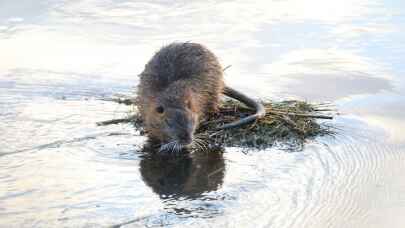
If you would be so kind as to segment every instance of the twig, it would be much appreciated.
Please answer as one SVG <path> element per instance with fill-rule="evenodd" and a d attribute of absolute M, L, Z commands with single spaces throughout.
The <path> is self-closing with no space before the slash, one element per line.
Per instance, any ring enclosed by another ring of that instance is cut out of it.
<path fill-rule="evenodd" d="M 134 118 L 132 115 L 131 117 L 118 119 L 114 119 L 105 121 L 97 122 L 97 126 L 104 126 L 113 124 L 124 123 L 128 123 L 134 120 Z"/>
<path fill-rule="evenodd" d="M 304 114 L 299 113 L 295 113 L 275 111 L 269 111 L 266 113 L 270 114 L 281 115 L 286 115 L 300 117 L 310 118 L 325 119 L 333 119 L 333 117 L 332 116 L 320 115 Z"/>
<path fill-rule="evenodd" d="M 224 72 L 232 66 L 233 65 L 229 65 L 227 66 L 223 69 L 223 73 Z"/>
<path fill-rule="evenodd" d="M 217 131 L 212 134 L 209 135 L 210 138 L 223 132 L 223 130 L 219 130 L 221 131 Z"/>
<path fill-rule="evenodd" d="M 103 98 L 102 100 L 106 101 L 110 101 L 115 102 L 120 104 L 129 105 L 134 105 L 136 103 L 134 99 L 132 98 L 124 98 L 126 99 L 120 98 Z"/>
<path fill-rule="evenodd" d="M 313 109 L 313 111 L 324 112 L 337 112 L 337 109 Z"/>

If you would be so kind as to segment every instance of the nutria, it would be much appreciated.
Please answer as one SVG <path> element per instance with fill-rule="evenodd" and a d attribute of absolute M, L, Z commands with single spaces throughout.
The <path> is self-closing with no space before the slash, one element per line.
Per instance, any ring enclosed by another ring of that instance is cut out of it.
<path fill-rule="evenodd" d="M 256 110 L 256 113 L 233 123 L 223 125 L 218 128 L 223 129 L 234 128 L 253 121 L 265 115 L 264 107 L 260 104 L 239 92 L 229 87 L 225 86 L 223 79 L 223 69 L 214 54 L 201 44 L 186 42 L 188 43 L 173 43 L 163 47 L 158 51 L 146 65 L 144 70 L 140 75 L 140 81 L 137 92 L 138 106 L 145 128 L 147 134 L 151 140 L 159 143 L 162 151 L 166 149 L 174 150 L 178 151 L 189 146 L 193 143 L 193 135 L 200 121 L 209 114 L 218 111 L 221 93 L 239 100 Z"/>

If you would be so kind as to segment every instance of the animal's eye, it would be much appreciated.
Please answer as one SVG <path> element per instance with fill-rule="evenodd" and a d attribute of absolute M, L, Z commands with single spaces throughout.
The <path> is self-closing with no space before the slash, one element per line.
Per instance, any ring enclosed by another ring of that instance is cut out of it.
<path fill-rule="evenodd" d="M 162 106 L 158 106 L 156 109 L 156 113 L 157 112 L 161 114 L 164 112 L 164 108 Z"/>

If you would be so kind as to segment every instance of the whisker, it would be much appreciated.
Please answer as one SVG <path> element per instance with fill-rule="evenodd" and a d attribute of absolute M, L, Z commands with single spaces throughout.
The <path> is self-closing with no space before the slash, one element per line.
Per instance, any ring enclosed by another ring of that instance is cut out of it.
<path fill-rule="evenodd" d="M 178 155 L 181 147 L 182 146 L 178 143 L 176 143 L 176 157 Z"/>
<path fill-rule="evenodd" d="M 170 151 L 171 153 L 175 153 L 175 150 L 177 142 L 175 140 L 171 146 L 171 150 Z"/>
<path fill-rule="evenodd" d="M 198 139 L 194 139 L 193 143 L 193 147 L 194 145 L 196 149 L 199 150 L 201 149 L 201 147 L 200 143 Z"/>
<path fill-rule="evenodd" d="M 199 150 L 202 151 L 206 150 L 204 148 L 204 144 L 200 141 L 198 142 L 199 146 Z"/>
<path fill-rule="evenodd" d="M 173 154 L 177 155 L 178 147 L 178 142 L 175 142 L 173 146 Z"/>
<path fill-rule="evenodd" d="M 197 140 L 196 138 L 196 143 L 197 141 L 200 146 L 202 151 L 204 152 L 208 151 L 208 148 L 206 142 L 203 140 L 198 138 Z"/>
<path fill-rule="evenodd" d="M 191 145 L 191 149 L 198 150 L 199 149 L 199 145 L 197 140 L 193 140 L 192 144 Z"/>
<path fill-rule="evenodd" d="M 165 144 L 162 145 L 159 150 L 159 153 L 161 153 L 166 150 L 169 150 L 167 149 L 173 145 L 173 143 L 174 143 L 176 142 L 172 141 L 170 142 L 169 142 Z"/>
<path fill-rule="evenodd" d="M 205 143 L 203 140 L 199 139 L 198 138 L 198 142 L 200 146 L 201 150 L 201 151 L 205 151 L 206 150 Z"/>

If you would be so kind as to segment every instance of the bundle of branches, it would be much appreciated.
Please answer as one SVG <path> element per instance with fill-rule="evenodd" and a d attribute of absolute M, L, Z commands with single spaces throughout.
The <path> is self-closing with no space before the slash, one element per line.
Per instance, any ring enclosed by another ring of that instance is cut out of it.
<path fill-rule="evenodd" d="M 229 123 L 254 113 L 254 111 L 237 101 L 228 99 L 222 102 L 218 113 L 203 120 L 196 132 L 196 137 L 204 140 L 207 147 L 228 146 L 257 149 L 262 149 L 270 147 L 276 144 L 290 150 L 301 150 L 306 140 L 311 139 L 317 136 L 333 135 L 335 131 L 333 127 L 323 120 L 332 119 L 335 112 L 330 104 L 326 103 L 318 104 L 311 104 L 306 102 L 294 100 L 275 102 L 262 102 L 266 109 L 266 116 L 258 120 L 254 123 L 235 128 L 223 130 L 218 130 L 218 126 Z M 122 122 L 131 122 L 138 129 L 142 132 L 142 121 L 135 108 L 133 115 L 129 118 L 106 121 L 98 124 L 101 125 L 112 124 Z M 111 100 L 128 105 L 134 104 L 133 99 L 125 99 L 120 98 Z M 317 121 L 319 119 L 324 121 Z"/>
<path fill-rule="evenodd" d="M 233 100 L 225 100 L 222 104 L 218 113 L 203 122 L 197 132 L 200 137 L 206 139 L 210 144 L 262 149 L 272 146 L 276 143 L 278 143 L 285 148 L 295 150 L 300 150 L 307 139 L 314 138 L 315 136 L 330 135 L 334 134 L 332 127 L 323 122 L 319 123 L 316 119 L 333 119 L 333 111 L 329 104 L 311 104 L 301 101 L 293 100 L 278 102 L 263 102 L 266 110 L 266 116 L 252 124 L 236 128 L 225 130 L 215 130 L 216 126 L 232 122 L 255 112 L 242 104 Z"/>

